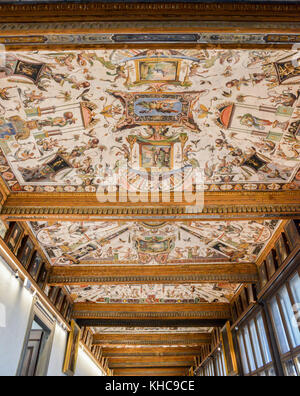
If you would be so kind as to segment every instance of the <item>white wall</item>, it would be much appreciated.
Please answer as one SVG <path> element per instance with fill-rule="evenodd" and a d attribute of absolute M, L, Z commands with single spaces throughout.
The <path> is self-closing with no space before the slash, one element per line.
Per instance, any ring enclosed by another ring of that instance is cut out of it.
<path fill-rule="evenodd" d="M 50 358 L 49 366 L 48 371 L 48 376 L 64 376 L 62 369 L 64 361 L 65 352 L 67 341 L 68 336 L 66 331 L 61 328 L 58 324 L 56 324 L 55 333 L 53 342 L 53 346 Z M 75 376 L 103 376 L 102 372 L 95 364 L 85 352 L 79 346 L 77 365 L 76 369 Z"/>
<path fill-rule="evenodd" d="M 66 331 L 61 328 L 61 326 L 56 323 L 54 336 L 51 354 L 48 369 L 48 376 L 64 376 L 62 369 L 64 361 L 65 352 L 67 341 L 68 336 Z"/>
<path fill-rule="evenodd" d="M 103 376 L 103 375 L 102 371 L 98 368 L 90 358 L 85 352 L 85 351 L 80 348 L 79 347 L 77 364 L 75 376 Z"/>
<path fill-rule="evenodd" d="M 27 328 L 32 305 L 33 298 L 31 293 L 23 287 L 23 283 L 19 280 L 18 281 L 0 256 L 0 376 L 15 376 L 17 370 Z M 62 370 L 67 340 L 67 333 L 61 326 L 56 323 L 54 336 L 48 370 L 48 376 L 64 376 Z M 75 376 L 103 376 L 101 371 L 84 351 L 79 348 L 77 367 Z"/>
<path fill-rule="evenodd" d="M 5 327 L 0 327 L 0 375 L 10 376 L 14 376 L 16 373 L 22 349 L 31 309 L 32 299 L 31 293 L 24 288 L 22 282 L 16 279 L 13 273 L 3 263 L 0 257 L 0 304 L 5 313 Z"/>

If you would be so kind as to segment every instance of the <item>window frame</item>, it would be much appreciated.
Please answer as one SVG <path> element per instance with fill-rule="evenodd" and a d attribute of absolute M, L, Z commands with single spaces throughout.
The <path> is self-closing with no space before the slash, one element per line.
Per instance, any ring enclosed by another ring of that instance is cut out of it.
<path fill-rule="evenodd" d="M 290 360 L 293 361 L 296 372 L 300 377 L 300 368 L 296 361 L 298 357 L 300 360 L 300 345 L 293 347 L 293 345 L 290 333 L 283 309 L 282 304 L 280 298 L 280 291 L 285 287 L 287 291 L 290 302 L 292 306 L 296 303 L 289 283 L 297 272 L 300 278 L 300 266 L 288 276 L 274 292 L 272 296 L 268 298 L 267 304 L 267 308 L 269 311 L 270 316 L 275 335 L 275 337 L 281 362 L 285 376 L 287 375 L 285 363 Z M 276 300 L 280 316 L 282 321 L 285 334 L 288 343 L 289 351 L 284 353 L 281 352 L 281 348 L 279 339 L 272 311 L 271 305 L 271 301 L 274 297 Z"/>
<path fill-rule="evenodd" d="M 260 376 L 260 374 L 264 372 L 269 377 L 269 370 L 274 367 L 274 360 L 269 331 L 267 324 L 266 318 L 263 309 L 257 309 L 242 322 L 235 334 L 236 336 L 238 349 L 240 358 L 242 364 L 243 376 Z M 268 343 L 268 348 L 271 359 L 271 361 L 267 363 L 266 360 L 258 324 L 258 316 L 261 315 L 263 322 L 266 339 Z M 263 365 L 260 367 L 258 367 L 256 352 L 254 345 L 250 324 L 253 320 L 254 323 L 258 341 L 258 345 Z M 245 339 L 245 335 L 244 331 L 247 327 L 253 357 L 254 361 L 255 368 L 256 369 L 252 370 L 250 362 L 248 347 Z M 242 339 L 245 352 L 246 361 L 244 361 L 240 343 L 240 338 Z M 248 373 L 245 372 L 245 364 L 248 368 Z"/>

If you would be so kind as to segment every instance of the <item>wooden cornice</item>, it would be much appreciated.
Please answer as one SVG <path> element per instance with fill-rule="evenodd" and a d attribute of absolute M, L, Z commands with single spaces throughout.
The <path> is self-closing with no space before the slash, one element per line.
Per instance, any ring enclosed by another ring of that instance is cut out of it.
<path fill-rule="evenodd" d="M 142 346 L 126 348 L 126 345 L 122 348 L 108 347 L 102 347 L 102 355 L 109 358 L 114 357 L 119 357 L 142 356 L 198 356 L 202 350 L 200 346 L 196 347 L 184 346 L 168 346 L 170 347 L 164 346 L 165 347 L 153 346 L 149 347 Z"/>
<path fill-rule="evenodd" d="M 211 335 L 208 333 L 177 333 L 159 334 L 155 333 L 149 334 L 112 334 L 106 333 L 104 334 L 95 334 L 93 340 L 93 344 L 105 343 L 124 344 L 128 342 L 135 341 L 141 345 L 148 342 L 153 342 L 159 345 L 177 344 L 186 343 L 187 340 L 195 344 L 209 344 L 211 341 Z"/>
<path fill-rule="evenodd" d="M 287 20 L 296 21 L 300 20 L 300 5 L 294 3 L 290 4 L 274 3 L 268 4 L 238 3 L 124 3 L 106 3 L 98 2 L 92 3 L 64 2 L 54 3 L 44 4 L 0 4 L 0 18 L 6 17 L 6 22 L 15 21 L 18 17 L 20 22 L 24 22 L 31 21 L 33 17 L 36 22 L 59 21 L 77 21 L 83 18 L 87 21 L 93 21 L 97 20 L 106 21 L 110 21 L 114 20 L 118 21 L 127 20 L 135 21 L 142 20 L 159 20 L 163 21 L 178 20 L 230 20 L 234 21 L 242 18 L 248 21 L 264 20 L 279 21 L 285 21 Z"/>
<path fill-rule="evenodd" d="M 258 282 L 257 266 L 253 263 L 225 263 L 219 264 L 213 263 L 211 264 L 189 265 L 135 266 L 118 266 L 58 267 L 52 267 L 51 274 L 49 280 L 49 284 L 58 286 L 69 285 L 94 285 L 105 284 L 109 285 L 120 284 L 140 284 L 144 283 L 151 284 L 166 284 L 170 283 L 175 284 L 186 283 L 219 282 L 246 283 Z"/>
<path fill-rule="evenodd" d="M 108 318 L 106 317 L 90 318 L 87 314 L 85 318 L 80 319 L 76 319 L 76 321 L 80 327 L 131 327 L 129 328 L 138 327 L 155 327 L 155 328 L 159 327 L 163 328 L 174 327 L 221 327 L 225 325 L 226 319 L 200 318 L 188 317 L 190 318 L 183 318 L 179 316 L 173 317 L 172 318 L 172 314 L 166 316 L 163 312 L 164 318 L 148 317 L 118 317 L 116 312 L 115 318 Z"/>
<path fill-rule="evenodd" d="M 179 367 L 177 366 L 184 367 L 184 366 L 189 367 L 194 364 L 194 358 L 190 356 L 169 356 L 165 357 L 159 356 L 145 357 L 142 356 L 138 357 L 128 357 L 124 358 L 120 357 L 108 358 L 108 364 L 109 368 L 119 368 L 142 367 Z"/>
<path fill-rule="evenodd" d="M 300 191 L 283 191 L 279 192 L 207 192 L 204 196 L 204 209 L 199 213 L 193 213 L 196 208 L 184 202 L 172 202 L 172 194 L 169 202 L 131 204 L 127 202 L 111 204 L 111 202 L 101 203 L 97 200 L 96 194 L 90 193 L 78 193 L 74 195 L 69 193 L 14 193 L 8 197 L 0 213 L 2 219 L 21 221 L 65 220 L 70 221 L 107 220 L 124 220 L 129 221 L 157 219 L 167 216 L 170 221 L 189 219 L 216 220 L 226 218 L 227 220 L 234 219 L 288 219 L 292 217 L 300 217 Z"/>
<path fill-rule="evenodd" d="M 112 20 L 106 21 L 98 18 L 90 19 L 85 15 L 81 17 L 74 14 L 66 19 L 60 13 L 55 20 L 47 21 L 43 18 L 41 23 L 36 22 L 37 15 L 31 18 L 20 23 L 22 16 L 5 16 L 5 23 L 0 23 L 0 43 L 5 45 L 6 51 L 67 50 L 98 49 L 144 49 L 155 48 L 174 49 L 191 48 L 201 50 L 205 48 L 210 49 L 280 49 L 291 49 L 294 43 L 299 43 L 300 24 L 298 19 L 271 20 L 270 14 L 264 18 L 258 19 L 256 14 L 255 21 L 244 17 L 235 19 L 223 14 L 219 17 L 211 18 L 202 18 L 203 13 L 196 19 L 189 20 L 184 17 L 187 4 L 185 4 L 181 14 L 182 19 L 173 24 L 167 23 L 163 28 L 163 34 L 169 34 L 158 41 L 154 34 L 162 34 L 161 24 L 165 15 L 158 19 L 131 20 L 132 13 L 128 12 L 125 20 Z M 174 36 L 181 33 L 190 34 L 190 37 L 180 38 Z M 138 40 L 130 38 L 127 34 L 141 35 Z M 76 23 L 71 19 L 76 17 Z"/>
<path fill-rule="evenodd" d="M 148 368 L 142 367 L 144 368 L 124 368 L 114 369 L 114 376 L 128 376 L 132 377 L 141 376 L 148 376 L 152 377 L 161 376 L 187 376 L 188 372 L 188 368 L 184 367 L 159 367 L 161 368 L 154 367 Z"/>
<path fill-rule="evenodd" d="M 95 319 L 147 319 L 158 319 L 193 319 L 212 320 L 219 319 L 223 320 L 230 319 L 230 304 L 224 303 L 209 303 L 187 304 L 111 304 L 107 304 L 103 303 L 99 304 L 91 303 L 76 303 L 73 307 L 73 319 L 84 319 L 88 320 Z"/>

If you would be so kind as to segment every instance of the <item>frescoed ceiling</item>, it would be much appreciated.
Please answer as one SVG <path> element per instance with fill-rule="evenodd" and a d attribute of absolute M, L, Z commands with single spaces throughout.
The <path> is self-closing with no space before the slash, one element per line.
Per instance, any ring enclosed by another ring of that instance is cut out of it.
<path fill-rule="evenodd" d="M 3 207 L 4 221 L 22 221 L 26 232 L 39 245 L 51 267 L 47 289 L 64 287 L 74 301 L 73 316 L 81 327 L 91 327 L 94 342 L 104 348 L 133 349 L 127 353 L 134 355 L 136 348 L 165 348 L 155 354 L 170 353 L 169 348 L 180 354 L 182 348 L 195 349 L 195 357 L 199 355 L 199 349 L 210 342 L 212 329 L 224 325 L 231 315 L 230 302 L 243 284 L 257 281 L 257 263 L 286 223 L 285 209 L 272 212 L 272 195 L 275 206 L 278 193 L 293 202 L 293 196 L 300 188 L 300 59 L 295 51 L 283 49 L 165 49 L 137 49 L 127 49 L 51 49 L 7 52 L 0 66 L 0 186 L 8 197 Z M 203 216 L 188 209 L 185 200 L 176 201 L 176 192 L 194 191 L 198 186 L 210 198 Z M 127 201 L 120 201 L 126 191 L 139 197 L 139 208 L 164 208 L 165 212 L 137 216 L 125 213 Z M 141 200 L 149 193 L 171 192 L 172 199 L 160 206 Z M 112 199 L 105 207 L 106 213 L 98 212 L 108 191 L 111 198 L 117 192 L 119 201 Z M 260 198 L 254 203 L 255 213 L 246 211 L 256 193 Z M 58 215 L 74 207 L 65 218 Z M 222 200 L 226 196 L 226 210 L 222 211 Z M 238 206 L 230 217 L 230 206 Z M 69 41 L 72 35 L 58 37 Z M 230 196 L 246 198 L 240 202 Z M 278 199 L 278 206 L 282 207 L 283 198 Z M 118 35 L 127 40 L 130 35 Z M 59 38 L 49 34 L 52 41 Z M 149 350 L 142 352 L 146 358 Z M 180 218 L 182 206 L 184 217 Z M 35 207 L 39 213 L 32 214 Z"/>
<path fill-rule="evenodd" d="M 7 53 L 5 63 L 0 70 L 0 170 L 2 178 L 12 192 L 89 192 L 104 191 L 112 184 L 134 191 L 175 190 L 193 173 L 199 171 L 203 176 L 206 191 L 229 191 L 233 190 L 270 191 L 299 189 L 300 183 L 299 169 L 300 163 L 299 60 L 293 51 L 279 50 L 130 50 L 42 51 Z M 149 182 L 150 172 L 156 176 Z"/>
<path fill-rule="evenodd" d="M 266 220 L 264 221 L 230 221 L 200 222 L 196 221 L 186 222 L 88 222 L 31 222 L 30 227 L 47 256 L 51 264 L 56 266 L 73 265 L 133 265 L 190 264 L 213 262 L 254 262 L 270 239 L 280 222 L 276 220 Z"/>
<path fill-rule="evenodd" d="M 184 284 L 176 285 L 161 285 L 157 284 L 151 285 L 105 285 L 80 287 L 74 286 L 70 286 L 70 293 L 75 303 L 80 303 L 91 302 L 96 303 L 153 304 L 195 304 L 203 302 L 229 302 L 235 293 L 239 285 L 235 284 L 218 283 L 214 284 L 209 283 L 207 284 L 196 284 L 188 285 Z"/>

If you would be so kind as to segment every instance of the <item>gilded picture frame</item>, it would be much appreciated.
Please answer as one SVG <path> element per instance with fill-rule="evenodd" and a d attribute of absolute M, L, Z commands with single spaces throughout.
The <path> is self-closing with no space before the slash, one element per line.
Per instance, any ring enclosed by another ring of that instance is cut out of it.
<path fill-rule="evenodd" d="M 65 359 L 63 367 L 63 373 L 68 375 L 69 376 L 74 376 L 76 369 L 78 354 L 79 345 L 80 339 L 80 335 L 81 331 L 80 327 L 76 324 L 74 320 L 72 320 L 71 325 L 71 331 L 69 334 L 69 336 L 66 350 Z"/>
<path fill-rule="evenodd" d="M 229 321 L 227 321 L 225 325 L 221 330 L 221 340 L 224 357 L 226 372 L 227 376 L 234 376 L 238 375 L 238 369 L 236 356 L 234 348 L 233 339 Z"/>

